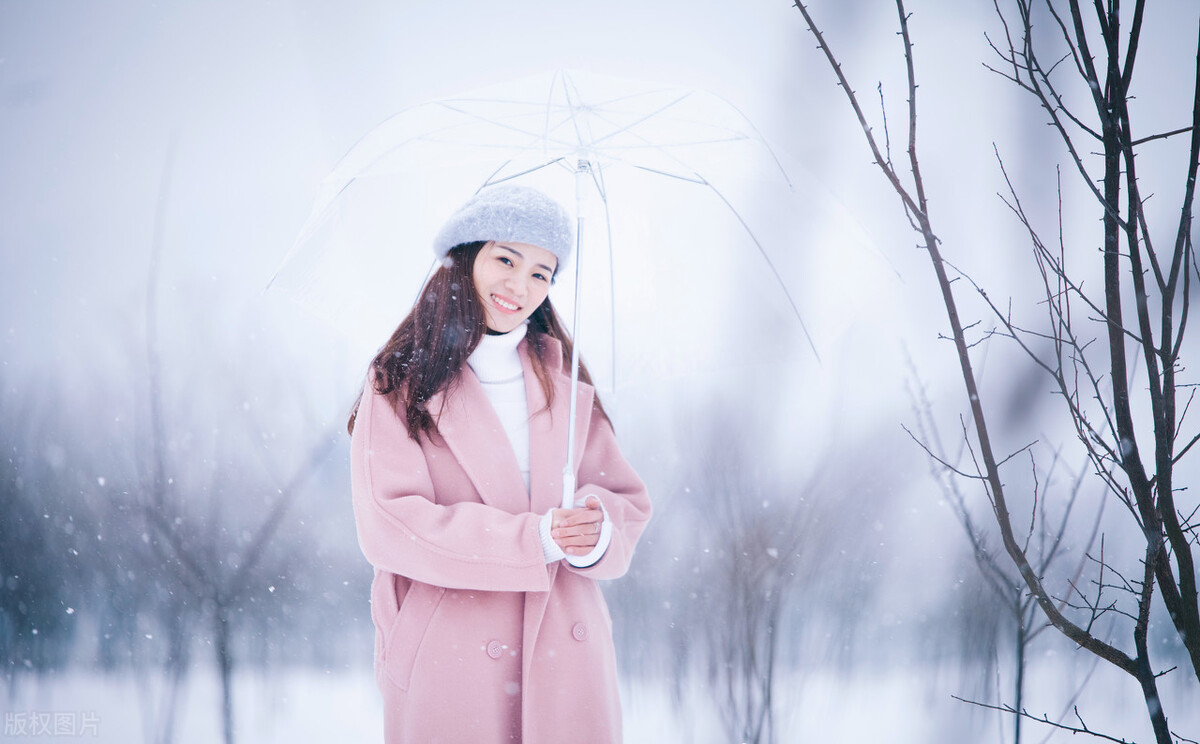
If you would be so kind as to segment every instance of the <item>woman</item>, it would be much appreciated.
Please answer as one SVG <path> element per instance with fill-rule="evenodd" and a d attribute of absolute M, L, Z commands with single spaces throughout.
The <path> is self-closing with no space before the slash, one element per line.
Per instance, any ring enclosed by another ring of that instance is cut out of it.
<path fill-rule="evenodd" d="M 553 275 L 569 257 L 573 242 L 570 219 L 563 208 L 537 190 L 508 186 L 482 191 L 454 214 L 435 240 L 435 252 L 444 259 L 408 315 L 372 362 L 368 383 L 351 419 L 354 509 L 361 548 L 376 571 L 372 589 L 376 675 L 385 704 L 385 737 L 388 742 L 620 742 L 620 712 L 610 618 L 596 580 L 623 576 L 651 512 L 645 486 L 620 454 L 610 422 L 590 386 L 581 381 L 578 397 L 575 509 L 560 509 L 569 412 L 571 344 L 547 297 Z"/>

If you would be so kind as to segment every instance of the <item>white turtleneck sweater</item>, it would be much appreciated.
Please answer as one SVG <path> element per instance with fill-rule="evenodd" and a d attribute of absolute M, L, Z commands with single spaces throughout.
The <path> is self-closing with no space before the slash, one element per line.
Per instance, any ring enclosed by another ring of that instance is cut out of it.
<path fill-rule="evenodd" d="M 512 448 L 528 492 L 530 485 L 529 413 L 523 369 L 517 347 L 526 334 L 527 324 L 523 323 L 511 332 L 504 334 L 485 334 L 476 348 L 468 358 L 467 363 L 480 381 L 487 396 L 499 418 Z M 539 523 L 539 531 L 546 563 L 564 559 L 575 567 L 586 567 L 594 564 L 602 557 L 609 543 L 611 528 L 608 523 L 608 512 L 604 509 L 603 526 L 599 542 L 591 552 L 583 556 L 566 555 L 550 535 L 552 510 L 544 515 Z"/>
<path fill-rule="evenodd" d="M 529 414 L 522 366 L 517 347 L 525 335 L 527 326 L 523 323 L 511 332 L 504 334 L 485 334 L 478 345 L 468 358 L 467 362 L 480 381 L 501 422 L 511 444 L 528 491 L 530 483 L 529 436 Z"/>

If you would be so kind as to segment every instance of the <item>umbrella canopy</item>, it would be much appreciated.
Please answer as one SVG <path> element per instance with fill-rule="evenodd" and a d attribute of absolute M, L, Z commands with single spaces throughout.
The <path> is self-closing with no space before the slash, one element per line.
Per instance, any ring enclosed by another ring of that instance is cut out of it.
<path fill-rule="evenodd" d="M 706 336 L 715 324 L 701 307 L 688 308 L 673 290 L 685 291 L 693 303 L 724 303 L 730 310 L 768 303 L 753 314 L 763 322 L 774 319 L 816 353 L 796 303 L 774 264 L 805 237 L 785 234 L 795 230 L 804 207 L 771 149 L 737 108 L 706 92 L 560 70 L 409 108 L 383 122 L 355 144 L 322 184 L 311 215 L 271 284 L 292 293 L 369 349 L 376 348 L 404 315 L 435 263 L 428 246 L 444 220 L 466 199 L 491 183 L 516 182 L 541 188 L 584 219 L 580 260 L 586 278 L 581 297 L 586 312 L 578 336 L 601 388 L 612 391 L 642 377 L 671 378 L 685 372 L 696 359 L 687 336 Z M 552 295 L 560 312 L 573 323 L 574 281 L 563 273 Z M 665 348 L 639 341 L 648 318 L 685 342 Z"/>
<path fill-rule="evenodd" d="M 551 296 L 568 323 L 600 390 L 616 391 L 645 379 L 666 380 L 695 375 L 714 365 L 739 365 L 802 347 L 817 355 L 797 302 L 781 276 L 778 261 L 793 265 L 797 248 L 815 237 L 804 232 L 813 200 L 799 197 L 775 154 L 743 114 L 724 100 L 705 92 L 561 70 L 415 106 L 387 119 L 355 144 L 322 185 L 312 213 L 271 284 L 295 294 L 374 352 L 404 315 L 435 265 L 430 246 L 442 222 L 464 201 L 483 188 L 500 183 L 518 183 L 539 188 L 576 213 L 580 226 L 575 265 L 560 273 Z"/>

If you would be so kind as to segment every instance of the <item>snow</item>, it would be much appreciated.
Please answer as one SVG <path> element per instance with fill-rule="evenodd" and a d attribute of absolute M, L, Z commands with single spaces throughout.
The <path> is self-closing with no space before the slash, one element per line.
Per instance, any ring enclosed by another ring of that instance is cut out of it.
<path fill-rule="evenodd" d="M 328 673 L 312 670 L 281 670 L 268 674 L 248 670 L 235 675 L 235 740 L 259 744 L 318 741 L 373 742 L 382 741 L 381 703 L 370 668 Z M 163 680 L 157 680 L 148 696 L 145 680 L 138 681 L 132 674 L 73 673 L 63 676 L 51 674 L 18 682 L 1 703 L 5 720 L 4 741 L 45 744 L 88 741 L 132 743 L 152 740 L 146 730 L 152 730 L 156 704 L 162 699 Z M 195 744 L 221 741 L 220 686 L 214 669 L 196 668 L 184 683 L 176 721 L 176 744 Z M 96 735 L 15 735 L 17 717 L 56 712 L 80 723 L 86 718 L 95 722 Z"/>
<path fill-rule="evenodd" d="M 997 715 L 956 700 L 951 695 L 970 697 L 936 669 L 900 666 L 859 672 L 829 669 L 781 678 L 776 697 L 776 742 L 820 741 L 826 744 L 876 742 L 927 744 L 997 740 L 1002 725 Z M 336 672 L 305 669 L 281 669 L 270 673 L 248 670 L 235 674 L 235 740 L 263 744 L 317 741 L 382 742 L 382 705 L 370 667 L 360 666 Z M 162 686 L 135 679 L 128 674 L 73 673 L 21 680 L 0 702 L 6 724 L 4 741 L 36 743 L 93 741 L 130 743 L 146 741 Z M 667 679 L 624 679 L 622 688 L 625 743 L 729 744 L 709 692 L 702 684 L 684 684 L 680 709 L 674 708 Z M 1136 687 L 1107 672 L 1093 678 L 1079 704 L 1092 728 L 1140 741 L 1150 736 Z M 176 726 L 176 744 L 207 744 L 221 740 L 220 691 L 215 671 L 200 667 L 190 674 L 182 691 Z M 1031 683 L 1027 705 L 1035 713 L 1065 690 L 1073 690 L 1078 679 L 1052 669 Z M 17 722 L 42 714 L 55 714 L 74 725 L 75 734 L 11 735 Z M 1174 693 L 1187 693 L 1166 677 L 1164 694 L 1174 703 L 1170 709 L 1172 729 L 1187 736 L 1200 725 L 1200 711 L 1188 711 Z M 1032 740 L 1041 741 L 1049 731 L 1038 723 L 1025 723 Z M 86 721 L 95 727 L 95 735 L 78 733 Z M 1063 732 L 1050 741 L 1071 740 Z"/>

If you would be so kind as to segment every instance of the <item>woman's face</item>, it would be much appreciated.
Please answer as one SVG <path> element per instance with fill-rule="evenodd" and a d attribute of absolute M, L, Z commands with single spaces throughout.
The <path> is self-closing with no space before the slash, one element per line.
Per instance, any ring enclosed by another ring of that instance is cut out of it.
<path fill-rule="evenodd" d="M 547 297 L 554 272 L 557 266 L 557 259 L 553 253 L 535 245 L 512 242 L 488 242 L 480 251 L 475 261 L 472 275 L 476 292 L 485 309 L 487 327 L 493 331 L 505 334 L 522 324 Z"/>

